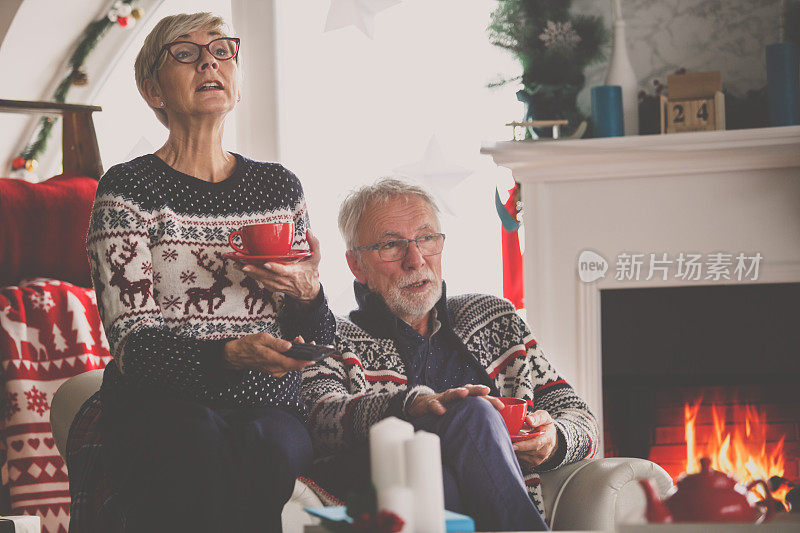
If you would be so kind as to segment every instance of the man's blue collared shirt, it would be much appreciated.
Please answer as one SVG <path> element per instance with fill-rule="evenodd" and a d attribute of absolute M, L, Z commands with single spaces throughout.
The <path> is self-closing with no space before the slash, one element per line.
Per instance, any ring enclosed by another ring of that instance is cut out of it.
<path fill-rule="evenodd" d="M 351 320 L 371 333 L 384 338 L 390 338 L 395 341 L 399 353 L 406 364 L 408 388 L 424 384 L 436 392 L 440 392 L 467 384 L 483 384 L 495 389 L 485 371 L 468 351 L 451 327 L 447 308 L 444 283 L 441 297 L 432 311 L 431 323 L 432 334 L 427 338 L 421 335 L 413 328 L 390 311 L 381 298 L 356 281 L 355 291 L 359 309 L 350 314 Z"/>

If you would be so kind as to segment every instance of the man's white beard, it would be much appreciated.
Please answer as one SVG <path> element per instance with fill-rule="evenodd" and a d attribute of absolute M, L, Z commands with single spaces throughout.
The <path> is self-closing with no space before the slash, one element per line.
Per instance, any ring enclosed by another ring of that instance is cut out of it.
<path fill-rule="evenodd" d="M 435 281 L 432 276 L 424 279 L 430 280 L 429 288 L 425 293 L 416 295 L 411 295 L 404 292 L 400 287 L 405 286 L 420 281 L 420 279 L 400 280 L 390 290 L 385 296 L 385 301 L 388 307 L 398 316 L 410 324 L 410 319 L 412 319 L 426 315 L 435 305 L 441 297 L 442 291 L 442 286 L 441 281 Z"/>

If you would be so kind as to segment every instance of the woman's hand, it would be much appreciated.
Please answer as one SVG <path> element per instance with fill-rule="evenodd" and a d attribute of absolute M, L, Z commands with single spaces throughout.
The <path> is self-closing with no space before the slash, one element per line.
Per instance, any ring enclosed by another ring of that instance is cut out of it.
<path fill-rule="evenodd" d="M 307 237 L 312 255 L 308 258 L 292 264 L 283 264 L 275 262 L 269 262 L 260 267 L 256 265 L 246 265 L 240 268 L 246 275 L 258 281 L 266 288 L 273 292 L 280 292 L 298 301 L 311 301 L 319 294 L 320 286 L 318 268 L 321 258 L 318 239 L 308 230 Z"/>
<path fill-rule="evenodd" d="M 551 415 L 546 411 L 542 410 L 538 410 L 527 416 L 525 422 L 527 429 L 536 430 L 544 430 L 544 434 L 522 441 L 513 444 L 520 466 L 532 468 L 540 465 L 549 459 L 556 452 L 558 441 L 556 428 Z"/>
<path fill-rule="evenodd" d="M 293 370 L 301 370 L 314 362 L 303 361 L 287 357 L 282 354 L 292 346 L 290 342 L 273 336 L 268 333 L 259 333 L 246 336 L 226 343 L 224 357 L 225 361 L 232 367 L 238 369 L 252 369 L 267 373 L 278 378 Z M 296 342 L 303 342 L 302 337 L 297 337 Z"/>

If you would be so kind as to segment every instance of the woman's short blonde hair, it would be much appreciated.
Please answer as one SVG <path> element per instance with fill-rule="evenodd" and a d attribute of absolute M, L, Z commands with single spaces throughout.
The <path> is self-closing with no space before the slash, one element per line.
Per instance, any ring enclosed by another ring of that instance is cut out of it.
<path fill-rule="evenodd" d="M 167 54 L 161 52 L 164 45 L 175 40 L 181 35 L 187 34 L 197 30 L 206 29 L 219 30 L 223 35 L 232 36 L 232 28 L 222 17 L 208 12 L 189 14 L 179 14 L 168 16 L 160 20 L 146 38 L 136 58 L 134 66 L 136 84 L 141 95 L 145 98 L 145 81 L 149 79 L 159 87 L 158 72 L 167 60 Z M 155 108 L 154 111 L 159 121 L 168 126 L 166 112 L 162 109 Z"/>
<path fill-rule="evenodd" d="M 338 226 L 341 234 L 345 241 L 348 250 L 352 251 L 357 248 L 357 231 L 362 218 L 368 207 L 386 202 L 392 199 L 400 197 L 407 199 L 414 197 L 420 198 L 428 204 L 435 218 L 438 227 L 441 227 L 438 215 L 439 209 L 433 196 L 426 190 L 419 186 L 396 178 L 384 177 L 370 185 L 366 185 L 351 191 L 341 204 L 338 217 Z"/>

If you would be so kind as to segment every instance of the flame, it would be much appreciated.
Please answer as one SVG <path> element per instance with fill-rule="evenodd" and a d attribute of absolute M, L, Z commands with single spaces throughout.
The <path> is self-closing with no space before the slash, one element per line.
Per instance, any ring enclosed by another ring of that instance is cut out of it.
<path fill-rule="evenodd" d="M 684 409 L 685 419 L 685 433 L 687 445 L 686 473 L 694 473 L 700 471 L 699 458 L 708 456 L 712 462 L 712 468 L 726 473 L 745 486 L 754 480 L 761 479 L 768 482 L 770 476 L 784 476 L 784 437 L 771 447 L 771 453 L 767 448 L 767 430 L 766 415 L 751 405 L 733 405 L 734 421 L 744 420 L 744 427 L 740 424 L 732 425 L 733 431 L 726 429 L 725 407 L 711 404 L 713 427 L 712 434 L 705 446 L 697 442 L 696 423 L 702 402 L 701 398 L 694 405 L 686 404 Z M 773 498 L 778 499 L 788 508 L 784 499 L 790 488 L 782 487 L 772 493 Z M 762 487 L 752 490 L 762 498 L 765 498 Z"/>

